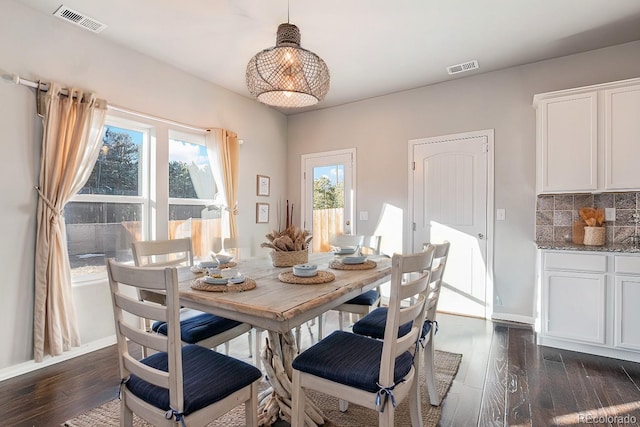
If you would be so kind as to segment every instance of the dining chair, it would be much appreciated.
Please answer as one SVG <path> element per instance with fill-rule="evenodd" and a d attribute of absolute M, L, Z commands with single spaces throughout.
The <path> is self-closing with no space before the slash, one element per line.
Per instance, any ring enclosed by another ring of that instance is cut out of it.
<path fill-rule="evenodd" d="M 422 421 L 419 390 L 414 363 L 426 308 L 425 290 L 429 282 L 433 248 L 419 253 L 406 255 L 394 254 L 391 261 L 391 291 L 384 340 L 379 340 L 339 330 L 334 332 L 296 357 L 293 362 L 292 405 L 292 427 L 305 426 L 306 389 L 310 389 L 378 411 L 379 426 L 394 426 L 395 405 L 406 398 L 409 402 L 412 426 L 422 426 Z M 400 336 L 396 331 L 403 324 L 411 324 L 408 333 Z M 409 281 L 403 281 L 403 276 L 408 273 L 416 273 Z M 400 305 L 403 300 L 410 301 L 405 305 Z"/>
<path fill-rule="evenodd" d="M 344 247 L 362 247 L 364 243 L 365 235 L 351 235 L 338 233 L 334 233 L 329 236 L 329 244 L 332 250 Z M 307 326 L 311 335 L 312 335 L 311 326 L 316 322 L 318 326 L 318 340 L 322 339 L 324 335 L 324 314 L 320 314 L 314 321 L 307 322 Z M 362 301 L 371 300 L 371 294 L 366 293 L 357 297 Z M 343 313 L 339 311 L 339 329 L 343 331 Z M 296 327 L 296 339 L 299 344 L 301 338 L 300 327 Z"/>
<path fill-rule="evenodd" d="M 121 409 L 120 426 L 133 426 L 133 412 L 154 426 L 175 426 L 179 423 L 191 426 L 203 426 L 241 404 L 245 404 L 245 425 L 258 426 L 257 401 L 257 386 L 262 374 L 257 368 L 244 362 L 197 345 L 181 345 L 180 311 L 177 269 L 173 267 L 148 268 L 125 265 L 110 259 L 106 262 L 114 313 L 121 381 L 120 389 Z M 134 298 L 126 291 L 127 286 L 165 293 L 165 305 Z M 130 320 L 132 316 L 160 319 L 167 325 L 167 335 L 146 333 L 140 322 Z M 129 341 L 156 351 L 153 355 L 139 359 L 129 352 Z"/>
<path fill-rule="evenodd" d="M 359 319 L 370 312 L 374 308 L 380 306 L 381 297 L 380 286 L 363 293 L 333 309 L 338 311 L 339 319 L 339 329 L 344 331 L 344 314 L 348 313 L 351 324 L 351 315 L 355 314 Z M 365 236 L 362 237 L 360 247 L 363 255 L 380 255 L 381 241 L 381 236 Z"/>
<path fill-rule="evenodd" d="M 431 405 L 436 406 L 440 405 L 440 400 L 435 383 L 434 358 L 434 337 L 438 330 L 436 316 L 439 297 L 450 246 L 449 241 L 438 244 L 424 244 L 423 250 L 433 249 L 433 260 L 429 285 L 426 291 L 427 300 L 425 314 L 425 319 L 421 335 L 419 352 L 423 354 L 424 360 L 425 378 Z M 386 320 L 388 311 L 388 307 L 379 307 L 355 323 L 353 327 L 353 333 L 379 339 L 383 339 L 385 335 Z M 399 334 L 403 334 L 410 329 L 410 325 L 402 325 L 399 330 Z M 416 370 L 420 371 L 419 361 L 421 357 L 419 355 L 416 359 Z"/>
<path fill-rule="evenodd" d="M 181 339 L 186 344 L 194 344 L 215 349 L 218 345 L 225 344 L 225 353 L 229 355 L 229 341 L 251 330 L 251 325 L 211 314 L 195 310 L 182 308 L 180 312 Z M 132 249 L 135 265 L 139 267 L 158 267 L 184 265 L 193 266 L 193 251 L 190 237 L 178 239 L 147 241 L 136 241 L 132 243 Z M 156 293 L 141 288 L 137 288 L 139 299 L 164 305 L 164 298 Z M 156 320 L 152 325 L 150 320 L 145 318 L 143 322 L 146 330 L 162 334 L 167 334 L 167 326 L 165 322 Z M 146 348 L 143 348 L 143 355 L 147 355 Z"/>
<path fill-rule="evenodd" d="M 253 326 L 253 328 L 248 331 L 249 355 L 250 358 L 254 358 L 254 363 L 257 368 L 261 370 L 261 348 L 262 334 L 264 329 Z M 232 256 L 237 260 L 240 255 L 240 249 L 235 238 L 224 238 L 217 249 L 215 254 L 221 253 Z"/>

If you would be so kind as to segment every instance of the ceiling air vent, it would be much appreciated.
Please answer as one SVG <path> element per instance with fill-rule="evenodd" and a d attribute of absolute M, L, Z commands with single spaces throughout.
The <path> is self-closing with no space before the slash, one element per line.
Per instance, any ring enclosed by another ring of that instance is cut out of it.
<path fill-rule="evenodd" d="M 66 21 L 77 25 L 82 27 L 95 33 L 99 33 L 104 30 L 107 26 L 104 24 L 79 12 L 69 8 L 63 5 L 61 5 L 54 13 L 53 15 L 62 19 Z"/>
<path fill-rule="evenodd" d="M 449 75 L 452 75 L 473 70 L 478 69 L 479 67 L 477 59 L 472 61 L 469 61 L 465 63 L 460 64 L 447 67 L 447 71 Z"/>

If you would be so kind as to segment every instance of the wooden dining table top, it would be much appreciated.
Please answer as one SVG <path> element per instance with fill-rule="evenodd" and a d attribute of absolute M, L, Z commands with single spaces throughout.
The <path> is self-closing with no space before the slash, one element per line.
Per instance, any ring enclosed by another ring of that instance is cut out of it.
<path fill-rule="evenodd" d="M 280 273 L 291 271 L 291 267 L 274 267 L 269 258 L 254 258 L 238 260 L 235 267 L 239 273 L 256 282 L 256 288 L 239 292 L 223 292 L 196 290 L 190 287 L 196 276 L 184 269 L 180 275 L 180 299 L 181 305 L 227 318 L 248 323 L 256 327 L 276 332 L 284 333 L 387 281 L 391 273 L 391 259 L 384 256 L 368 256 L 367 259 L 376 262 L 375 268 L 359 270 L 342 270 L 329 268 L 329 264 L 334 258 L 333 253 L 315 253 L 309 255 L 309 263 L 316 264 L 319 271 L 327 271 L 335 274 L 335 280 L 319 284 L 294 284 L 281 282 L 278 277 Z"/>

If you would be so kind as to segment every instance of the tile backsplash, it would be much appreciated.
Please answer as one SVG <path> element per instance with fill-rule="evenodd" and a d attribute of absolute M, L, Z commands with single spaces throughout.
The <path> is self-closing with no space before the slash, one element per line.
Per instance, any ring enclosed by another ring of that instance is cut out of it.
<path fill-rule="evenodd" d="M 621 192 L 615 193 L 583 194 L 584 193 L 549 195 L 538 195 L 536 206 L 536 241 L 572 241 L 572 226 L 574 221 L 580 220 L 579 209 L 583 207 L 608 208 L 615 208 L 615 221 L 605 221 L 606 233 L 605 243 L 626 243 L 629 236 L 640 233 L 640 192 Z"/>

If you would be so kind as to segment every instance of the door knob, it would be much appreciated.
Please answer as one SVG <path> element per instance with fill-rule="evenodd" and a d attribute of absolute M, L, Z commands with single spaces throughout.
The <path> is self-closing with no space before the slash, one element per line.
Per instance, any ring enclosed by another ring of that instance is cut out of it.
<path fill-rule="evenodd" d="M 484 240 L 484 234 L 482 233 L 478 233 L 478 238 L 482 240 L 483 238 Z"/>

